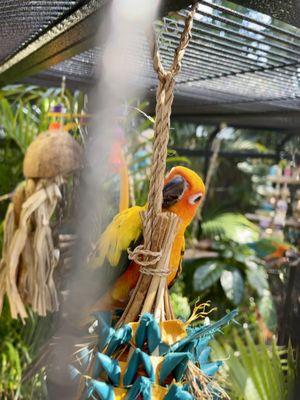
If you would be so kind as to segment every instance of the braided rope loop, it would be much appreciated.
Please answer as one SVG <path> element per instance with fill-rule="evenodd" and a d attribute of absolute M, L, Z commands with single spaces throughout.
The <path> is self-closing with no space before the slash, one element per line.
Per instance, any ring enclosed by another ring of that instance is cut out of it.
<path fill-rule="evenodd" d="M 144 234 L 145 242 L 145 247 L 151 243 L 153 230 L 155 231 L 157 223 L 157 216 L 162 208 L 164 179 L 167 154 L 167 147 L 169 139 L 170 119 L 172 105 L 174 97 L 175 76 L 180 72 L 183 57 L 187 46 L 190 40 L 194 14 L 195 14 L 197 5 L 195 4 L 191 10 L 187 15 L 184 28 L 180 38 L 179 44 L 175 52 L 171 69 L 167 71 L 163 67 L 155 40 L 154 38 L 153 61 L 153 66 L 158 76 L 159 81 L 156 96 L 156 116 L 154 129 L 155 133 L 154 137 L 153 150 L 149 191 L 148 196 L 148 211 L 145 222 Z"/>
<path fill-rule="evenodd" d="M 197 2 L 188 13 L 185 20 L 185 25 L 177 48 L 175 52 L 172 65 L 169 70 L 165 70 L 162 64 L 155 38 L 153 40 L 153 67 L 157 74 L 158 78 L 158 85 L 156 93 L 156 115 L 154 129 L 154 138 L 150 180 L 147 212 L 144 219 L 143 230 L 144 244 L 136 248 L 133 252 L 129 252 L 129 257 L 133 260 L 141 265 L 141 272 L 145 273 L 146 267 L 157 264 L 161 257 L 161 252 L 154 252 L 150 250 L 153 242 L 153 233 L 159 229 L 159 214 L 162 210 L 164 178 L 166 165 L 167 153 L 167 148 L 169 139 L 170 121 L 171 110 L 174 97 L 175 76 L 180 72 L 183 57 L 187 46 L 190 40 L 194 14 L 195 14 L 197 6 Z M 162 271 L 157 271 L 160 276 Z"/>

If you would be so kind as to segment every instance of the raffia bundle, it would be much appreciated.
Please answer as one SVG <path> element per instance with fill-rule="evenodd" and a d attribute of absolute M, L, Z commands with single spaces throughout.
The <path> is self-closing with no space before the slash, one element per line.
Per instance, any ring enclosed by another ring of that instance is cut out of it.
<path fill-rule="evenodd" d="M 4 240 L 2 258 L 0 264 L 0 313 L 2 309 L 5 293 L 8 298 L 13 319 L 20 316 L 23 320 L 27 315 L 25 305 L 30 304 L 34 311 L 43 316 L 49 311 L 57 311 L 59 306 L 57 293 L 53 278 L 53 274 L 59 259 L 59 252 L 54 246 L 50 222 L 58 202 L 61 198 L 60 186 L 65 182 L 63 178 L 81 167 L 82 151 L 81 146 L 65 131 L 49 131 L 40 134 L 37 138 L 29 147 L 24 159 L 23 170 L 26 180 L 17 187 L 11 203 L 8 208 L 4 224 Z"/>

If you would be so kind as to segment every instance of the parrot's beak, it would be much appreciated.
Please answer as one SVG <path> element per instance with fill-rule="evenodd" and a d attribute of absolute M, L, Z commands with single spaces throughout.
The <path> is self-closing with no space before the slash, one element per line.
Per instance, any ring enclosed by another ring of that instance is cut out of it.
<path fill-rule="evenodd" d="M 178 175 L 165 184 L 165 185 L 163 189 L 163 202 L 162 206 L 163 208 L 167 208 L 178 202 L 182 196 L 184 192 L 187 187 L 187 183 L 183 177 Z"/>

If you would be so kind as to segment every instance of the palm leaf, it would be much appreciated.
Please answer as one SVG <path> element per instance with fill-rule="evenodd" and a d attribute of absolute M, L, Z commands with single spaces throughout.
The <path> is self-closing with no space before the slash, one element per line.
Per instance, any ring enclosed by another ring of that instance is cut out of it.
<path fill-rule="evenodd" d="M 267 345 L 262 338 L 259 332 L 255 332 L 251 334 L 249 330 L 245 330 L 242 334 L 238 334 L 235 329 L 233 336 L 234 340 L 233 345 L 228 345 L 228 335 L 225 342 L 217 343 L 212 343 L 213 355 L 213 359 L 225 359 L 224 366 L 223 376 L 229 384 L 232 399 L 255 400 L 278 400 L 285 399 L 292 390 L 295 382 L 295 374 L 296 368 L 294 354 L 290 345 L 288 349 L 276 346 L 274 338 L 271 345 Z M 254 339 L 257 335 L 259 339 L 257 343 Z"/>

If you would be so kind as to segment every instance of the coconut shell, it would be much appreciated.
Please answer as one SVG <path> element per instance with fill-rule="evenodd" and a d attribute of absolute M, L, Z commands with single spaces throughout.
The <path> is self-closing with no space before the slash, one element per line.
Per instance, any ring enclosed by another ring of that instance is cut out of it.
<path fill-rule="evenodd" d="M 52 178 L 59 175 L 65 176 L 81 168 L 82 164 L 82 148 L 68 132 L 62 130 L 58 131 L 47 131 L 38 135 L 28 148 L 23 163 L 23 173 L 26 178 Z"/>

